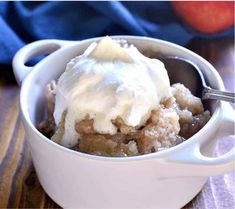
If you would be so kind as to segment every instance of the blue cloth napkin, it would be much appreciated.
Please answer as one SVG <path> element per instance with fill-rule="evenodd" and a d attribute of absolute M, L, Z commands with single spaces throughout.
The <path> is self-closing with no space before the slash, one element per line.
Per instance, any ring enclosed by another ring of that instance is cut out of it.
<path fill-rule="evenodd" d="M 234 27 L 224 32 L 211 35 L 202 34 L 185 25 L 174 13 L 169 2 L 120 2 L 116 1 L 96 2 L 89 1 L 85 2 L 58 2 L 54 1 L 50 2 L 31 2 L 27 1 L 23 2 L 18 1 L 16 2 L 0 2 L 0 64 L 9 65 L 16 51 L 26 44 L 39 39 L 57 39 L 80 40 L 92 37 L 108 35 L 134 35 L 147 36 L 167 40 L 182 45 L 187 44 L 192 38 L 197 37 L 211 39 L 211 38 L 230 37 L 234 35 Z"/>

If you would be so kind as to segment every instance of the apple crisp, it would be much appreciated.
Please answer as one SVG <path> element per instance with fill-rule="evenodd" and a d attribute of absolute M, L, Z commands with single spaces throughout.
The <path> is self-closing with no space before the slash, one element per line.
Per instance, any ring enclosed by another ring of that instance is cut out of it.
<path fill-rule="evenodd" d="M 87 115 L 85 119 L 77 122 L 74 128 L 79 135 L 78 143 L 71 149 L 82 152 L 96 155 L 118 157 L 133 156 L 156 152 L 172 147 L 181 143 L 189 138 L 196 133 L 206 124 L 210 117 L 210 112 L 204 110 L 203 105 L 200 98 L 198 98 L 191 94 L 190 90 L 181 84 L 175 84 L 171 86 L 172 97 L 165 101 L 162 101 L 160 105 L 156 105 L 156 108 L 152 110 L 150 116 L 144 125 L 135 127 L 129 126 L 125 124 L 122 118 L 118 117 L 112 121 L 113 125 L 117 128 L 117 133 L 113 135 L 99 133 L 94 129 L 93 124 L 94 121 Z M 56 81 L 52 81 L 46 88 L 45 95 L 47 110 L 47 119 L 39 124 L 38 129 L 47 137 L 59 144 L 63 135 L 66 112 L 65 110 L 63 114 L 59 125 L 56 127 L 53 117 L 55 98 Z"/>

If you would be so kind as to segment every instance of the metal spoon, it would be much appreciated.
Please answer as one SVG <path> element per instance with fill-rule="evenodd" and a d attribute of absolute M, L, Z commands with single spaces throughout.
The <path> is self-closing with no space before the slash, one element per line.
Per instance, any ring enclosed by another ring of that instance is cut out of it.
<path fill-rule="evenodd" d="M 192 62 L 188 60 L 183 58 L 170 56 L 171 57 L 156 57 L 159 59 L 164 63 L 167 70 L 171 84 L 176 83 L 181 83 L 185 85 L 195 96 L 199 97 L 204 100 L 206 99 L 210 99 L 221 100 L 230 102 L 235 103 L 235 93 L 217 90 L 212 88 L 207 85 L 204 77 L 201 71 L 197 65 Z"/>

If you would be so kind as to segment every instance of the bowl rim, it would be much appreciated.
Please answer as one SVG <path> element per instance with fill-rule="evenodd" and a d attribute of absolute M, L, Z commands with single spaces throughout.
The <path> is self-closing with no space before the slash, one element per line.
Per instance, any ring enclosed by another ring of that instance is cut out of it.
<path fill-rule="evenodd" d="M 25 99 L 28 94 L 31 85 L 32 85 L 31 81 L 35 76 L 43 64 L 47 62 L 52 56 L 56 56 L 58 53 L 62 53 L 64 49 L 67 49 L 75 46 L 76 45 L 78 46 L 82 43 L 87 44 L 101 39 L 103 37 L 96 37 L 75 42 L 71 45 L 66 46 L 59 50 L 48 56 L 33 67 L 33 69 L 25 79 L 22 83 L 20 94 L 20 105 L 21 115 L 25 126 L 29 127 L 33 132 L 33 133 L 37 135 L 40 140 L 42 140 L 49 145 L 65 153 L 75 155 L 75 156 L 95 160 L 107 161 L 120 162 L 124 162 L 144 160 L 155 158 L 158 159 L 164 158 L 164 157 L 184 149 L 189 146 L 196 142 L 201 142 L 200 138 L 207 133 L 208 129 L 212 129 L 215 124 L 217 123 L 222 111 L 222 106 L 220 101 L 214 111 L 214 112 L 209 120 L 204 127 L 191 137 L 185 141 L 177 145 L 167 149 L 152 153 L 145 154 L 136 156 L 118 157 L 114 157 L 98 156 L 77 151 L 71 149 L 63 146 L 54 142 L 50 139 L 42 134 L 35 126 L 32 122 L 26 107 L 27 107 L 26 99 Z M 197 54 L 186 48 L 176 44 L 164 40 L 146 37 L 138 36 L 127 36 L 124 35 L 120 36 L 109 36 L 115 38 L 121 38 L 129 40 L 143 40 L 157 42 L 160 44 L 167 45 L 171 47 L 179 49 L 192 56 L 196 58 L 201 62 L 203 62 L 212 73 L 213 73 L 217 80 L 219 89 L 222 90 L 224 89 L 224 85 L 222 80 L 220 76 L 214 67 L 206 60 Z"/>

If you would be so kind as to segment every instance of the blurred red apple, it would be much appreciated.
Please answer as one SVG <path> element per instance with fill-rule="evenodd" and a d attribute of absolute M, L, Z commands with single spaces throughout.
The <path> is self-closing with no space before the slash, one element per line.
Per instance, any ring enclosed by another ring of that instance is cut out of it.
<path fill-rule="evenodd" d="M 196 30 L 206 33 L 214 33 L 223 31 L 234 25 L 234 1 L 187 1 L 189 2 L 181 1 L 171 1 L 173 8 L 178 16 L 179 16 L 187 23 Z"/>

